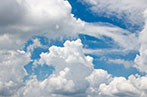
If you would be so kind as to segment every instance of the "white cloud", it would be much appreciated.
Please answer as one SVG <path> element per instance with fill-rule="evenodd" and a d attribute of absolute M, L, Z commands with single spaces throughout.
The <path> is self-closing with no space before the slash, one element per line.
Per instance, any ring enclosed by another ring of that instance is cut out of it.
<path fill-rule="evenodd" d="M 54 97 L 58 97 L 59 94 L 61 97 L 62 93 L 64 96 L 64 93 L 70 93 L 74 92 L 74 82 L 71 80 L 66 79 L 66 76 L 70 70 L 69 68 L 65 68 L 64 70 L 59 72 L 59 75 L 52 74 L 51 76 L 44 80 L 40 82 L 34 77 L 32 80 L 28 80 L 26 85 L 20 93 L 21 93 L 23 94 L 19 94 L 23 97 L 47 97 L 45 96 Z"/>
<path fill-rule="evenodd" d="M 134 96 L 132 97 L 136 96 L 134 97 L 138 96 L 136 97 L 140 96 L 135 94 L 138 94 L 138 92 L 136 88 L 128 81 L 124 78 L 122 77 L 118 77 L 120 78 L 114 78 L 112 82 L 108 85 L 104 84 L 101 84 L 100 89 L 100 93 L 102 93 L 102 95 L 115 96 L 113 97 L 117 96 L 115 97 L 119 96 L 117 97 L 121 96 L 125 96 L 129 97 Z"/>
<path fill-rule="evenodd" d="M 135 64 L 131 61 L 129 61 L 122 59 L 109 59 L 108 62 L 116 64 L 123 64 L 125 68 L 128 68 L 134 65 Z"/>
<path fill-rule="evenodd" d="M 103 96 L 112 97 L 120 97 L 124 96 L 131 97 L 146 97 L 147 93 L 147 84 L 146 86 L 147 77 L 145 76 L 140 77 L 139 75 L 132 75 L 127 79 L 123 77 L 113 77 L 104 70 L 100 69 L 94 69 L 93 64 L 92 62 L 93 58 L 89 56 L 85 56 L 83 50 L 81 40 L 77 39 L 79 40 L 73 41 L 67 41 L 64 43 L 64 47 L 61 47 L 53 46 L 49 48 L 49 52 L 40 54 L 41 58 L 37 61 L 36 59 L 36 64 L 44 64 L 51 65 L 55 67 L 55 71 L 47 78 L 41 81 L 38 81 L 36 77 L 34 75 L 24 83 L 22 81 L 23 76 L 24 78 L 25 72 L 23 66 L 29 61 L 28 59 L 25 54 L 27 54 L 23 51 L 13 52 L 8 53 L 8 55 L 4 54 L 6 56 L 2 59 L 1 57 L 2 62 L 0 65 L 3 69 L 0 72 L 1 75 L 0 80 L 0 87 L 1 85 L 0 92 L 1 96 L 5 97 L 9 95 L 9 96 L 14 97 L 69 97 L 105 97 Z M 8 71 L 8 65 L 10 68 L 11 74 L 6 71 L 6 68 Z M 27 62 L 21 65 L 22 61 L 24 62 L 24 60 L 28 60 Z M 14 64 L 16 65 L 10 65 L 10 63 Z M 13 70 L 16 71 L 13 74 Z M 25 56 L 19 56 L 21 55 L 25 55 Z M 7 77 L 4 75 L 8 75 Z M 17 69 L 18 72 L 16 72 Z"/>
<path fill-rule="evenodd" d="M 99 56 L 110 54 L 119 54 L 124 55 L 128 54 L 129 50 L 128 51 L 122 48 L 121 49 L 113 48 L 106 48 L 102 49 L 104 48 L 100 49 L 102 48 L 98 49 L 91 49 L 83 48 L 85 54 L 90 54 L 94 55 Z"/>
<path fill-rule="evenodd" d="M 146 39 L 147 35 L 147 9 L 144 13 L 144 15 L 146 19 L 146 23 L 143 30 L 139 33 L 139 39 L 141 46 L 139 51 L 140 53 L 140 55 L 137 55 L 135 59 L 136 67 L 137 68 L 142 72 L 146 72 L 147 74 L 147 37 Z"/>
<path fill-rule="evenodd" d="M 100 86 L 99 90 L 101 95 L 111 97 L 125 97 L 123 96 L 132 97 L 146 97 L 147 95 L 147 90 L 146 92 L 147 87 L 145 86 L 147 86 L 145 82 L 147 81 L 147 77 L 146 76 L 142 77 L 141 77 L 137 75 L 136 76 L 132 75 L 128 78 L 128 80 L 123 77 L 114 77 L 112 81 L 107 85 L 105 83 L 100 85 Z"/>
<path fill-rule="evenodd" d="M 92 62 L 93 58 L 89 56 L 85 56 L 83 52 L 81 40 L 79 39 L 75 41 L 67 41 L 64 43 L 64 47 L 61 47 L 53 46 L 49 48 L 49 52 L 45 53 L 42 53 L 40 56 L 40 60 L 39 58 L 38 63 L 36 59 L 36 64 L 40 64 L 45 65 L 43 64 L 52 65 L 55 69 L 55 71 L 47 78 L 42 81 L 39 81 L 34 77 L 26 82 L 26 85 L 20 90 L 19 95 L 22 97 L 44 97 L 47 95 L 50 97 L 74 97 L 81 97 L 86 96 L 85 92 L 89 85 L 89 83 L 87 79 L 86 81 L 86 77 L 90 75 L 94 69 L 93 67 L 93 63 Z M 101 74 L 105 74 L 106 73 L 102 70 L 99 70 L 103 73 Z"/>
<path fill-rule="evenodd" d="M 64 43 L 64 47 L 59 47 L 53 46 L 49 48 L 49 53 L 43 53 L 39 56 L 41 57 L 39 61 L 37 62 L 40 64 L 46 64 L 51 65 L 55 67 L 55 69 L 54 73 L 57 74 L 62 70 L 65 68 L 69 68 L 70 70 L 68 74 L 67 75 L 67 79 L 72 79 L 75 85 L 75 86 L 79 86 L 74 88 L 76 88 L 76 91 L 83 91 L 87 86 L 88 88 L 88 83 L 85 79 L 85 77 L 89 75 L 92 72 L 93 68 L 93 64 L 92 62 L 93 58 L 89 56 L 85 56 L 83 52 L 81 40 L 79 38 L 78 40 L 70 42 L 71 41 L 67 41 Z"/>
<path fill-rule="evenodd" d="M 21 96 L 24 97 L 44 97 L 47 95 L 50 97 L 86 97 L 89 95 L 93 95 L 94 89 L 96 93 L 100 84 L 103 83 L 108 83 L 111 79 L 111 75 L 109 74 L 105 71 L 100 69 L 94 70 L 93 63 L 92 64 L 93 59 L 92 57 L 84 55 L 82 46 L 83 46 L 80 39 L 73 41 L 68 41 L 68 40 L 64 43 L 64 47 L 61 47 L 53 46 L 49 48 L 49 52 L 40 54 L 40 59 L 34 63 L 39 64 L 45 65 L 43 64 L 52 65 L 54 68 L 55 66 L 55 71 L 47 78 L 42 81 L 38 81 L 34 76 L 32 79 L 28 80 L 25 86 L 26 87 L 23 87 L 20 93 Z"/>
<path fill-rule="evenodd" d="M 1 55 L 0 60 L 0 96 L 4 97 L 7 96 L 12 96 L 16 93 L 18 89 L 22 87 L 24 85 L 23 81 L 23 77 L 27 74 L 24 68 L 24 65 L 28 63 L 30 61 L 29 57 L 26 53 L 24 54 L 14 51 L 0 51 L 0 57 Z"/>
<path fill-rule="evenodd" d="M 64 47 L 61 47 L 53 46 L 49 48 L 49 52 L 40 54 L 41 57 L 36 64 L 44 64 L 51 65 L 55 67 L 55 71 L 49 77 L 44 80 L 39 82 L 36 78 L 34 78 L 30 80 L 28 80 L 27 85 L 21 90 L 26 92 L 20 94 L 24 94 L 25 97 L 30 96 L 30 97 L 34 96 L 39 97 L 46 97 L 44 96 L 48 95 L 51 97 L 61 97 L 59 96 L 68 97 L 101 97 L 105 96 L 110 97 L 119 97 L 123 96 L 134 97 L 144 97 L 147 95 L 146 92 L 146 83 L 145 83 L 147 79 L 146 76 L 141 77 L 137 75 L 136 76 L 132 75 L 127 79 L 123 77 L 113 77 L 105 71 L 100 69 L 94 69 L 93 66 L 92 62 L 92 58 L 84 55 L 82 45 L 80 40 L 79 39 L 75 41 L 67 41 L 64 43 Z"/>
<path fill-rule="evenodd" d="M 132 33 L 128 31 L 115 26 L 107 26 L 103 25 L 103 26 L 91 24 L 87 25 L 86 24 L 83 32 L 83 33 L 88 35 L 93 36 L 97 38 L 101 38 L 101 36 L 106 36 L 112 38 L 114 41 L 116 43 L 122 48 L 125 50 L 137 50 L 138 48 L 138 38 L 136 34 L 137 33 Z"/>
<path fill-rule="evenodd" d="M 24 42 L 30 38 L 34 35 L 44 35 L 51 39 L 51 38 L 54 39 L 58 37 L 62 37 L 60 38 L 67 37 L 73 37 L 77 36 L 78 32 L 77 29 L 78 29 L 83 26 L 84 21 L 83 23 L 80 19 L 78 20 L 76 20 L 71 13 L 71 7 L 68 1 L 60 0 L 49 0 L 51 1 L 46 0 L 42 1 L 38 0 L 16 0 L 11 0 L 11 2 L 8 0 L 4 1 L 1 1 L 1 7 L 0 14 L 3 15 L 7 15 L 1 17 L 0 20 L 3 20 L 2 25 L 0 25 L 0 37 L 7 37 L 11 38 L 7 40 L 11 41 L 7 43 L 9 43 L 9 45 L 7 45 L 2 42 L 6 39 L 3 40 L 0 40 L 0 44 L 2 44 L 1 49 L 5 49 L 7 48 L 14 49 L 12 48 L 17 49 L 21 47 Z M 14 48 L 13 45 L 17 43 L 17 44 Z M 9 12 L 10 11 L 12 15 L 11 17 Z M 14 5 L 14 7 L 12 6 L 8 6 L 10 5 Z M 6 9 L 10 10 L 9 11 L 8 12 Z M 21 10 L 18 9 L 23 9 L 23 11 Z M 20 18 L 20 19 L 18 18 L 19 16 Z M 16 13 L 18 12 L 19 14 Z M 14 17 L 13 14 L 15 15 Z M 19 39 L 19 43 L 18 41 Z"/>
<path fill-rule="evenodd" d="M 23 43 L 27 40 L 34 35 L 44 35 L 51 39 L 70 37 L 75 37 L 79 34 L 85 34 L 94 36 L 99 38 L 101 36 L 107 36 L 111 38 L 122 47 L 124 48 L 131 49 L 136 49 L 137 39 L 136 35 L 129 32 L 118 27 L 99 24 L 87 23 L 78 19 L 74 18 L 72 14 L 71 13 L 71 7 L 68 1 L 60 0 L 49 0 L 51 1 L 46 0 L 42 1 L 38 0 L 16 0 L 11 0 L 11 2 L 5 1 L 6 2 L 1 2 L 2 5 L 7 5 L 13 3 L 18 8 L 13 7 L 1 6 L 3 10 L 4 11 L 0 11 L 0 14 L 8 14 L 9 11 L 5 11 L 6 7 L 10 10 L 15 10 L 22 14 L 17 14 L 20 19 L 13 19 L 17 17 L 18 16 L 11 17 L 9 22 L 5 22 L 10 18 L 8 17 L 3 17 L 6 19 L 3 19 L 6 24 L 2 26 L 0 26 L 0 37 L 2 37 L 0 41 L 1 46 L 0 49 L 18 49 L 23 46 Z M 5 42 L 7 38 L 9 46 L 3 42 L 4 40 Z M 22 9 L 21 12 L 17 9 Z M 16 15 L 15 12 L 11 11 L 14 12 L 12 14 Z M 11 19 L 12 20 L 14 21 L 12 23 Z M 128 35 L 123 35 L 123 34 L 127 34 Z M 13 45 L 16 44 L 15 46 Z M 127 45 L 132 45 L 130 46 Z"/>
<path fill-rule="evenodd" d="M 101 69 L 96 69 L 87 77 L 86 78 L 88 81 L 90 85 L 88 88 L 86 94 L 87 92 L 87 97 L 99 97 L 100 96 L 98 91 L 99 87 L 101 84 L 102 83 L 109 83 L 110 80 L 111 82 L 111 78 L 112 78 L 110 74 L 106 73 L 108 72 Z"/>
<path fill-rule="evenodd" d="M 7 33 L 6 34 L 0 35 L 0 46 L 1 44 L 0 49 L 3 50 L 9 50 L 16 49 L 20 49 L 25 41 L 21 39 L 19 37 L 18 38 L 16 34 L 15 36 Z"/>
<path fill-rule="evenodd" d="M 83 46 L 80 39 L 79 39 L 75 41 L 71 41 L 71 42 L 67 40 L 64 44 L 64 47 L 61 47 L 53 46 L 49 48 L 49 54 L 48 52 L 46 53 L 41 53 L 40 56 L 41 57 L 39 61 L 37 62 L 40 64 L 45 64 L 45 63 L 49 65 L 53 65 L 53 66 L 57 67 L 56 70 L 57 71 L 59 71 L 63 69 L 66 65 L 69 66 L 73 64 L 77 64 L 76 63 L 80 65 L 81 64 L 86 65 L 86 67 L 91 67 L 93 66 L 92 62 L 93 58 L 88 56 L 85 56 L 83 52 L 82 46 Z M 61 66 L 63 65 L 56 65 L 61 63 L 60 62 L 62 62 L 64 67 Z M 54 61 L 55 60 L 57 61 Z"/>

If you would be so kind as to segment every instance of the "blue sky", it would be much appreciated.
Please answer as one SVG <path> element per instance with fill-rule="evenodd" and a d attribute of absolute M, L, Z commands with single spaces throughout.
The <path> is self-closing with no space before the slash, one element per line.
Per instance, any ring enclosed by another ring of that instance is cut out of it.
<path fill-rule="evenodd" d="M 147 95 L 147 59 L 147 38 L 147 11 L 146 0 L 106 0 L 30 0 L 5 0 L 0 2 L 0 97 L 146 97 Z"/>

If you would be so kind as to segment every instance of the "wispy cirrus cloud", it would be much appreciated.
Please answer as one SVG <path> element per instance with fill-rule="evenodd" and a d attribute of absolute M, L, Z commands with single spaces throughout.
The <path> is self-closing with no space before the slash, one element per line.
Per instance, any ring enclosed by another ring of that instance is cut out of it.
<path fill-rule="evenodd" d="M 124 23 L 125 27 L 130 30 L 134 29 L 135 26 L 139 28 L 140 26 L 142 29 L 143 24 L 144 26 L 144 21 L 143 12 L 146 8 L 146 2 L 147 4 L 146 0 L 128 0 L 130 1 L 126 0 L 118 0 L 120 1 L 116 0 L 78 0 L 84 4 L 88 5 L 90 10 L 97 15 L 102 17 L 111 18 L 116 17 L 115 23 L 116 22 L 124 21 L 120 23 Z"/>

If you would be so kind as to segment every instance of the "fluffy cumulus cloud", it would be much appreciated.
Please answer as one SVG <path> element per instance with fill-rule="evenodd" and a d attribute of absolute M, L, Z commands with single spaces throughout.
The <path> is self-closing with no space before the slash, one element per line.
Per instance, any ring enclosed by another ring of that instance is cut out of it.
<path fill-rule="evenodd" d="M 62 72 L 64 74 L 63 70 L 65 69 L 69 71 L 68 72 L 65 76 L 65 81 L 68 80 L 70 80 L 70 84 L 68 84 L 73 86 L 71 87 L 73 88 L 69 88 L 69 92 L 70 90 L 71 89 L 71 95 L 73 92 L 73 95 L 83 95 L 85 91 L 88 86 L 88 82 L 85 78 L 92 72 L 94 68 L 93 69 L 93 64 L 92 62 L 93 58 L 89 56 L 85 56 L 83 52 L 82 47 L 81 40 L 78 39 L 78 40 L 70 42 L 71 41 L 67 41 L 64 43 L 64 47 L 59 47 L 53 46 L 49 48 L 49 53 L 43 53 L 39 56 L 41 57 L 38 62 L 34 62 L 37 64 L 46 64 L 51 65 L 56 68 L 55 69 L 54 74 L 57 75 L 61 75 Z M 58 86 L 58 79 L 54 79 L 57 83 L 53 83 L 57 85 L 57 87 L 61 87 L 61 89 L 62 91 L 64 87 Z M 52 85 L 55 86 L 56 89 L 56 85 Z M 59 81 L 60 83 L 60 78 Z M 64 84 L 63 86 L 65 86 Z M 65 94 L 66 96 L 66 93 Z"/>
<path fill-rule="evenodd" d="M 147 95 L 146 86 L 147 86 L 145 82 L 146 82 L 147 78 L 145 75 L 145 77 L 141 77 L 137 75 L 133 76 L 135 75 L 131 75 L 128 79 L 128 80 L 123 77 L 114 77 L 112 81 L 108 84 L 104 84 L 106 83 L 100 85 L 99 89 L 99 93 L 103 96 L 106 97 L 104 96 L 108 97 L 106 96 L 111 97 L 146 97 Z"/>
<path fill-rule="evenodd" d="M 49 52 L 40 54 L 40 59 L 36 60 L 34 64 L 40 64 L 45 65 L 43 64 L 51 65 L 55 67 L 55 71 L 47 78 L 41 81 L 38 81 L 35 76 L 33 76 L 28 80 L 27 80 L 25 85 L 19 89 L 19 93 L 17 93 L 17 96 L 26 97 L 35 97 L 33 96 L 40 97 L 91 97 L 125 97 L 123 96 L 132 97 L 146 97 L 147 93 L 147 86 L 145 82 L 147 81 L 147 77 L 146 76 L 132 75 L 127 78 L 129 79 L 127 79 L 123 77 L 114 77 L 106 71 L 101 69 L 95 69 L 93 68 L 93 64 L 92 62 L 93 58 L 89 56 L 85 56 L 83 52 L 81 41 L 79 39 L 75 41 L 67 41 L 64 43 L 64 47 L 61 47 L 53 46 L 49 48 Z"/>
<path fill-rule="evenodd" d="M 79 40 L 73 41 L 67 41 L 64 43 L 64 47 L 61 47 L 53 46 L 49 48 L 49 52 L 40 54 L 40 58 L 37 62 L 37 59 L 34 64 L 40 64 L 45 65 L 43 64 L 51 65 L 55 67 L 55 71 L 47 78 L 42 81 L 38 81 L 35 76 L 31 78 L 31 79 L 27 81 L 25 86 L 18 91 L 20 91 L 19 94 L 21 97 L 34 97 L 32 96 L 41 97 L 67 97 L 86 97 L 89 95 L 93 95 L 98 96 L 97 91 L 101 83 L 108 83 L 111 79 L 112 78 L 110 74 L 106 73 L 108 72 L 100 69 L 94 69 L 92 61 L 93 61 L 93 58 L 89 56 L 85 56 L 83 52 L 81 40 L 77 39 Z"/>
<path fill-rule="evenodd" d="M 35 75 L 33 75 L 24 83 L 22 79 L 24 78 L 25 72 L 22 62 L 24 59 L 27 60 L 25 64 L 30 61 L 25 52 L 23 51 L 14 52 L 14 51 L 7 54 L 7 56 L 3 57 L 1 64 L 1 79 L 0 86 L 1 84 L 0 92 L 0 96 L 5 97 L 9 96 L 12 97 L 35 97 L 33 96 L 40 97 L 106 97 L 104 96 L 111 97 L 120 97 L 124 96 L 131 97 L 146 97 L 147 93 L 147 84 L 146 86 L 147 77 L 145 76 L 141 77 L 138 75 L 132 75 L 127 79 L 123 77 L 112 77 L 112 75 L 107 73 L 107 71 L 100 69 L 94 69 L 94 68 L 93 62 L 92 64 L 93 58 L 89 56 L 85 56 L 83 51 L 82 44 L 80 39 L 73 41 L 67 41 L 65 42 L 63 47 L 61 47 L 53 46 L 49 48 L 49 52 L 43 53 L 40 54 L 40 59 L 36 60 L 33 64 L 38 64 L 45 65 L 43 64 L 51 65 L 55 67 L 55 71 L 50 76 L 45 79 L 41 81 L 38 81 Z M 11 73 L 7 72 L 9 68 Z"/>
<path fill-rule="evenodd" d="M 69 81 L 66 77 L 66 76 L 70 70 L 69 68 L 65 68 L 62 72 L 61 70 L 58 75 L 54 74 L 53 74 L 48 78 L 40 82 L 34 77 L 33 78 L 33 79 L 27 81 L 27 84 L 23 88 L 20 93 L 19 95 L 22 97 L 35 97 L 33 96 L 38 97 L 58 97 L 71 94 L 74 92 L 74 83 L 73 81 L 69 79 Z"/>
<path fill-rule="evenodd" d="M 93 70 L 93 72 L 87 77 L 85 78 L 88 80 L 89 84 L 89 86 L 86 91 L 87 96 L 85 97 L 101 97 L 100 93 L 99 92 L 99 86 L 103 83 L 109 83 L 111 81 L 112 77 L 111 75 L 107 73 L 108 72 L 101 69 L 96 69 L 98 70 Z"/>

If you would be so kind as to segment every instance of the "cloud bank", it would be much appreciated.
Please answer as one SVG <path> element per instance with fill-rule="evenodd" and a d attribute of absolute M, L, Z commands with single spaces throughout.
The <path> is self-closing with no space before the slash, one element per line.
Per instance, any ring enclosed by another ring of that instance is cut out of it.
<path fill-rule="evenodd" d="M 17 54 L 19 53 L 12 53 L 13 56 L 8 59 L 12 62 L 15 61 L 17 66 L 12 65 L 12 68 L 8 71 L 13 70 L 15 71 L 15 72 L 11 71 L 11 75 L 7 72 L 8 66 L 10 67 L 8 60 L 5 65 L 2 65 L 3 71 L 1 71 L 1 88 L 0 95 L 6 97 L 4 96 L 17 97 L 35 97 L 33 96 L 40 97 L 105 97 L 103 96 L 118 97 L 124 96 L 131 97 L 145 97 L 147 94 L 147 84 L 146 86 L 147 77 L 145 76 L 141 77 L 138 75 L 132 75 L 127 79 L 123 77 L 114 77 L 106 71 L 101 69 L 94 69 L 92 61 L 93 59 L 92 57 L 84 55 L 81 40 L 77 39 L 79 40 L 73 41 L 67 41 L 64 43 L 64 47 L 61 47 L 53 46 L 49 48 L 49 52 L 45 53 L 42 53 L 40 59 L 34 64 L 40 64 L 45 65 L 43 64 L 51 65 L 55 67 L 55 71 L 47 78 L 41 81 L 38 81 L 35 76 L 35 75 L 30 78 L 30 79 L 25 82 L 27 83 L 22 83 L 22 77 L 23 79 L 25 73 L 22 65 L 19 65 L 19 62 L 22 62 L 21 57 Z M 17 57 L 18 62 L 15 60 L 11 61 L 10 59 L 14 59 L 16 55 Z M 16 73 L 16 68 L 18 72 L 19 73 Z M 23 59 L 24 61 L 24 56 Z"/>

